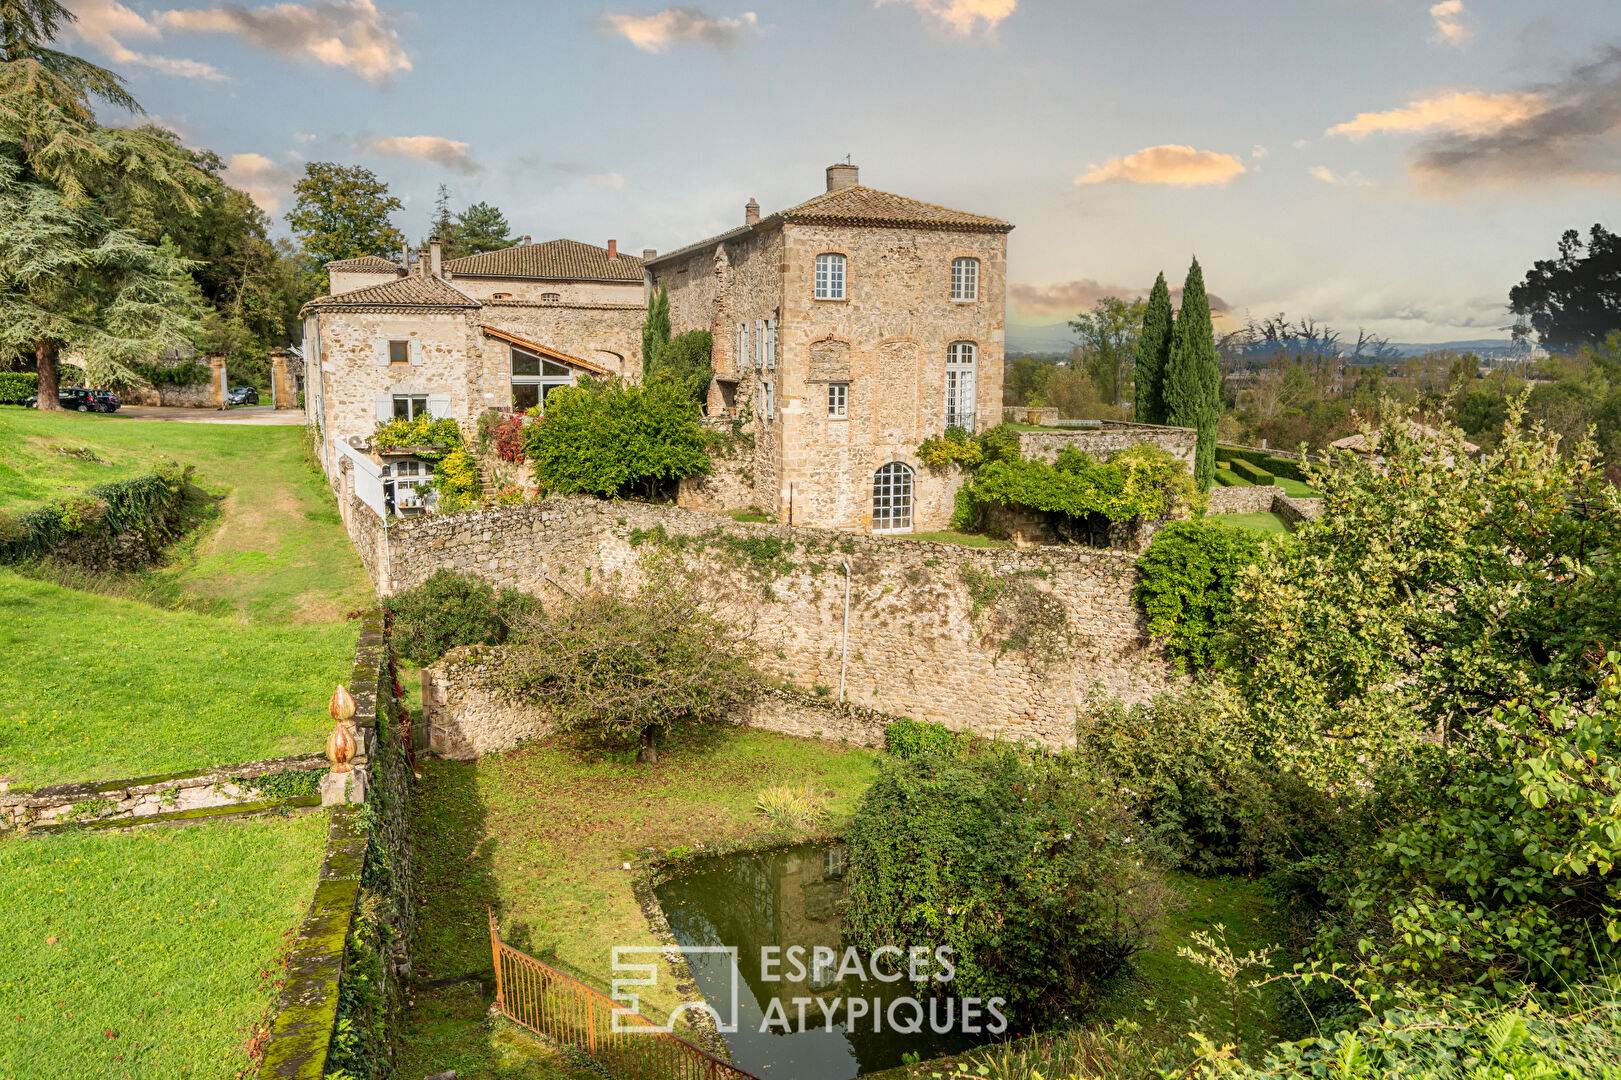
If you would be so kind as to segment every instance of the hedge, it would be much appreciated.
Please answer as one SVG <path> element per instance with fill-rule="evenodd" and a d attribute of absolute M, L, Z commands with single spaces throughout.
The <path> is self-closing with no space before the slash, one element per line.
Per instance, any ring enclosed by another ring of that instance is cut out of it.
<path fill-rule="evenodd" d="M 23 404 L 29 398 L 38 393 L 38 374 L 29 372 L 0 372 L 0 403 L 9 404 Z"/>
<path fill-rule="evenodd" d="M 1248 481 L 1237 475 L 1228 468 L 1218 468 L 1213 474 L 1216 485 L 1224 487 L 1251 486 Z"/>
<path fill-rule="evenodd" d="M 1230 469 L 1233 475 L 1241 477 L 1254 486 L 1272 486 L 1276 480 L 1274 474 L 1247 460 L 1241 459 L 1235 459 L 1230 464 Z"/>
<path fill-rule="evenodd" d="M 1269 472 L 1275 477 L 1281 477 L 1308 482 L 1301 462 L 1271 455 L 1264 451 L 1242 447 L 1218 445 L 1216 451 L 1217 462 L 1245 461 Z"/>
<path fill-rule="evenodd" d="M 126 569 L 155 562 L 166 544 L 181 535 L 192 510 L 202 506 L 208 496 L 192 483 L 193 466 L 170 462 L 159 465 L 153 473 L 104 484 L 16 516 L 0 514 L 0 564 L 52 558 L 103 571 Z"/>

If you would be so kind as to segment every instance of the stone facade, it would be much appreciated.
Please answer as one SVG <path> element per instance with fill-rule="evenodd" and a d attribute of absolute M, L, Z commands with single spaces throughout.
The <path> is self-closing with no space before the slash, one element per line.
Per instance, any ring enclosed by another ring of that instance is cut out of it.
<path fill-rule="evenodd" d="M 725 517 L 663 506 L 558 496 L 543 501 L 396 522 L 386 532 L 356 533 L 363 560 L 383 596 L 420 583 L 440 567 L 478 574 L 492 583 L 550 597 L 618 581 L 632 587 L 640 580 L 642 553 L 662 547 L 658 536 L 685 538 L 678 552 L 692 574 L 759 622 L 765 671 L 806 690 L 823 687 L 836 694 L 840 680 L 846 563 L 850 587 L 847 700 L 864 708 L 1057 744 L 1072 739 L 1077 705 L 1097 688 L 1140 701 L 1173 677 L 1148 641 L 1143 616 L 1131 600 L 1135 557 L 1122 552 L 1066 547 L 986 549 L 777 525 L 742 524 Z M 755 561 L 726 543 L 726 538 L 781 542 L 781 555 Z M 364 522 L 370 512 L 353 505 L 351 519 Z"/>
<path fill-rule="evenodd" d="M 1273 503 L 1272 511 L 1281 517 L 1292 527 L 1305 521 L 1313 520 L 1321 515 L 1323 500 L 1319 498 L 1292 498 L 1280 493 Z"/>
<path fill-rule="evenodd" d="M 830 168 L 828 197 L 855 198 L 876 208 L 846 217 L 809 211 L 819 199 L 763 219 L 747 219 L 744 227 L 647 262 L 651 280 L 669 289 L 672 331 L 711 330 L 716 383 L 710 409 L 747 416 L 754 438 L 751 503 L 795 523 L 860 531 L 872 530 L 874 471 L 891 462 L 907 466 L 914 486 L 932 483 L 914 452 L 919 443 L 946 428 L 947 350 L 955 342 L 974 348 L 973 428 L 992 427 L 1000 418 L 1005 314 L 1007 224 L 927 207 L 854 185 L 853 166 Z M 840 299 L 816 299 L 815 266 L 819 255 L 844 256 L 844 293 Z M 972 300 L 952 300 L 953 262 L 976 259 L 977 283 Z M 845 387 L 842 414 L 829 405 L 833 385 Z M 934 528 L 914 519 L 913 531 Z"/>
<path fill-rule="evenodd" d="M 1056 431 L 1021 432 L 1019 438 L 1020 452 L 1029 459 L 1053 462 L 1063 448 L 1074 447 L 1096 458 L 1105 459 L 1120 451 L 1142 444 L 1157 446 L 1193 467 L 1197 437 L 1195 429 L 1102 420 L 1099 427 Z"/>

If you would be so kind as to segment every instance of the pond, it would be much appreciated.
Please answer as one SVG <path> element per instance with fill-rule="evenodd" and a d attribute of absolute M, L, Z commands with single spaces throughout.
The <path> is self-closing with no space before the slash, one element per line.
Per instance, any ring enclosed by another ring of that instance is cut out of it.
<path fill-rule="evenodd" d="M 918 997 L 905 973 L 909 957 L 880 955 L 875 972 L 870 955 L 847 947 L 842 938 L 844 847 L 816 843 L 766 852 L 714 857 L 654 890 L 707 1003 L 720 1015 L 724 1039 L 737 1066 L 758 1076 L 813 1080 L 841 1080 L 902 1065 L 904 1055 L 915 1052 L 921 1060 L 958 1052 L 994 1038 L 1004 1027 L 984 1005 L 937 996 Z M 736 1031 L 724 1030 L 736 1002 Z M 736 949 L 736 969 L 729 952 L 696 950 Z"/>

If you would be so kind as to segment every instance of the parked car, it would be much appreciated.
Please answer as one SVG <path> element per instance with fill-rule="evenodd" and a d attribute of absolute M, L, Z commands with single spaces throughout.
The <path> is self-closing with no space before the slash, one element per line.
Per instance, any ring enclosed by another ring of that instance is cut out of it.
<path fill-rule="evenodd" d="M 260 400 L 257 390 L 251 387 L 237 387 L 229 390 L 225 399 L 226 405 L 243 405 L 247 404 L 258 405 Z"/>
<path fill-rule="evenodd" d="M 58 390 L 58 400 L 61 408 L 73 411 L 107 413 L 115 412 L 121 404 L 120 399 L 109 390 L 84 388 L 63 388 Z M 38 408 L 38 396 L 34 395 L 24 403 L 30 408 Z"/>

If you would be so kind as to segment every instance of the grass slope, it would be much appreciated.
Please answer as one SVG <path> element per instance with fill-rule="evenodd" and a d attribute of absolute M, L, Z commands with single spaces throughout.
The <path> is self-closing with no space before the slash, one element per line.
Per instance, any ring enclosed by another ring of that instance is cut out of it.
<path fill-rule="evenodd" d="M 630 755 L 584 754 L 557 737 L 473 762 L 424 761 L 425 780 L 412 795 L 420 907 L 413 963 L 420 980 L 434 980 L 491 970 L 485 904 L 494 905 L 510 943 L 606 992 L 610 985 L 610 946 L 657 944 L 631 891 L 631 874 L 620 868 L 648 847 L 662 852 L 698 843 L 766 837 L 771 828 L 752 807 L 759 790 L 777 784 L 811 784 L 832 795 L 834 817 L 847 816 L 875 773 L 873 752 L 745 729 L 661 749 L 659 766 L 638 766 Z M 487 1002 L 470 995 L 464 1012 L 439 997 L 425 1000 L 404 1041 L 402 1075 L 427 1074 L 462 1065 L 442 1044 L 449 1014 L 476 1025 Z M 499 1056 L 477 1040 L 460 1042 L 455 1053 L 485 1061 L 475 1076 L 498 1076 Z M 665 984 L 644 997 L 647 1015 L 666 1016 L 680 998 Z"/>
<path fill-rule="evenodd" d="M 176 551 L 169 567 L 154 573 L 161 592 L 193 595 L 255 621 L 333 622 L 369 602 L 370 588 L 325 484 L 305 463 L 302 428 L 151 422 L 73 413 L 42 413 L 17 407 L 0 407 L 0 511 L 22 510 L 107 481 L 148 471 L 156 461 L 171 459 L 195 466 L 197 483 L 222 498 L 218 523 Z M 59 453 L 61 447 L 90 452 L 98 462 Z"/>
<path fill-rule="evenodd" d="M 234 618 L 158 609 L 132 601 L 67 589 L 0 569 L 0 652 L 9 658 L 0 668 L 0 775 L 34 787 L 69 781 L 128 778 L 320 749 L 330 723 L 324 708 L 332 689 L 352 669 L 356 624 L 246 625 Z"/>
<path fill-rule="evenodd" d="M 1221 521 L 1239 527 L 1265 534 L 1287 533 L 1292 531 L 1287 521 L 1277 514 L 1268 512 L 1264 513 L 1212 515 L 1211 520 Z"/>
<path fill-rule="evenodd" d="M 252 1026 L 274 1002 L 285 933 L 298 923 L 316 884 L 326 828 L 324 813 L 295 818 L 213 823 L 189 828 L 66 834 L 0 843 L 0 941 L 7 942 L 5 970 L 0 973 L 0 1077 L 33 1080 L 89 1077 L 224 1080 L 249 1065 L 245 1050 Z"/>

